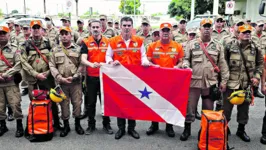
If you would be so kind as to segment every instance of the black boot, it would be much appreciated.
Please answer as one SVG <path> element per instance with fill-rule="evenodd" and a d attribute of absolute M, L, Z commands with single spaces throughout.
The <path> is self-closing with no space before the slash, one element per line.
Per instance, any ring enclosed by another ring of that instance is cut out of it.
<path fill-rule="evenodd" d="M 239 124 L 238 127 L 238 131 L 237 129 L 236 135 L 242 139 L 242 140 L 246 142 L 250 142 L 250 137 L 246 134 L 245 129 L 245 125 L 243 124 Z"/>
<path fill-rule="evenodd" d="M 115 139 L 117 139 L 117 140 L 121 138 L 125 135 L 125 129 L 119 129 L 115 135 Z"/>
<path fill-rule="evenodd" d="M 8 110 L 8 115 L 7 120 L 9 121 L 13 121 L 14 120 L 13 111 L 9 105 L 7 106 Z"/>
<path fill-rule="evenodd" d="M 146 132 L 147 135 L 151 135 L 155 133 L 155 132 L 159 130 L 159 123 L 157 122 L 152 122 L 151 126 L 149 128 Z"/>
<path fill-rule="evenodd" d="M 254 97 L 264 98 L 264 95 L 260 92 L 258 87 L 254 87 L 253 89 L 254 93 Z"/>
<path fill-rule="evenodd" d="M 9 128 L 7 128 L 5 120 L 1 120 L 0 123 L 0 137 L 9 130 L 7 129 Z"/>
<path fill-rule="evenodd" d="M 185 128 L 181 136 L 180 135 L 180 140 L 183 141 L 187 141 L 187 140 L 191 134 L 191 123 L 185 123 Z"/>
<path fill-rule="evenodd" d="M 28 94 L 28 88 L 24 88 L 21 94 L 21 96 L 24 96 Z"/>
<path fill-rule="evenodd" d="M 170 124 L 166 124 L 166 132 L 169 137 L 175 137 L 175 133 L 173 129 L 173 125 Z"/>
<path fill-rule="evenodd" d="M 17 130 L 15 136 L 16 137 L 22 137 L 24 135 L 24 131 L 22 121 L 23 120 L 19 119 L 17 121 Z"/>
<path fill-rule="evenodd" d="M 263 135 L 260 140 L 261 143 L 265 145 L 266 145 L 266 135 Z"/>
<path fill-rule="evenodd" d="M 67 136 L 70 131 L 69 121 L 68 120 L 64 120 L 64 125 L 63 129 L 60 133 L 60 137 L 64 137 Z"/>
<path fill-rule="evenodd" d="M 91 134 L 96 130 L 95 126 L 95 122 L 96 122 L 94 118 L 95 117 L 89 117 L 88 122 L 88 127 L 85 132 L 86 135 L 90 135 Z"/>
<path fill-rule="evenodd" d="M 75 129 L 77 133 L 77 134 L 82 135 L 84 134 L 84 131 L 80 124 L 80 119 L 79 118 L 75 118 Z"/>

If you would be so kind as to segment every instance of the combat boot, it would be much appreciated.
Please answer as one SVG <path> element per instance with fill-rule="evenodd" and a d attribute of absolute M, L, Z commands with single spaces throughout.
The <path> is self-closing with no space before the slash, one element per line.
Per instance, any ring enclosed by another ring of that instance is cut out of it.
<path fill-rule="evenodd" d="M 1 120 L 0 123 L 0 136 L 1 136 L 8 131 L 8 128 L 7 128 L 5 120 Z"/>
<path fill-rule="evenodd" d="M 250 142 L 250 137 L 246 134 L 245 129 L 245 125 L 243 124 L 239 124 L 238 127 L 238 131 L 237 129 L 236 135 L 242 139 L 242 140 L 246 142 Z"/>
<path fill-rule="evenodd" d="M 180 135 L 180 140 L 183 141 L 187 141 L 187 140 L 191 134 L 191 123 L 185 123 L 185 128 L 181 136 Z"/>
<path fill-rule="evenodd" d="M 63 129 L 60 133 L 60 137 L 64 137 L 67 136 L 70 131 L 69 121 L 68 120 L 64 120 L 64 125 Z"/>
<path fill-rule="evenodd" d="M 75 118 L 75 129 L 77 133 L 77 134 L 82 135 L 84 134 L 84 131 L 80 124 L 80 119 L 79 118 Z"/>
<path fill-rule="evenodd" d="M 24 135 L 24 131 L 22 121 L 21 119 L 17 119 L 17 130 L 15 136 L 16 137 L 22 137 Z"/>
<path fill-rule="evenodd" d="M 166 124 L 166 132 L 169 138 L 170 137 L 175 137 L 175 133 L 173 129 L 173 125 L 169 124 Z"/>

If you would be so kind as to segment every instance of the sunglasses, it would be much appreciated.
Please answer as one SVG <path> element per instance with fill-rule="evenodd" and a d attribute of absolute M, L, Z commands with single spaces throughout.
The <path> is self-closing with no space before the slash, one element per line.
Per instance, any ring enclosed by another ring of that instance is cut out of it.
<path fill-rule="evenodd" d="M 123 27 L 131 27 L 133 25 L 128 25 L 124 24 Z"/>
<path fill-rule="evenodd" d="M 0 31 L 0 35 L 6 35 L 7 33 L 3 31 Z"/>
<path fill-rule="evenodd" d="M 36 29 L 40 29 L 40 26 L 34 26 L 31 28 Z"/>
<path fill-rule="evenodd" d="M 224 20 L 218 20 L 215 22 L 220 23 L 224 22 L 222 21 Z"/>
<path fill-rule="evenodd" d="M 245 34 L 250 34 L 252 32 L 250 31 L 246 31 L 241 33 Z"/>
<path fill-rule="evenodd" d="M 61 32 L 60 34 L 61 36 L 65 35 L 69 35 L 69 32 Z"/>
<path fill-rule="evenodd" d="M 189 36 L 196 36 L 196 34 L 194 33 L 190 33 Z"/>
<path fill-rule="evenodd" d="M 179 26 L 175 25 L 174 24 L 173 28 L 177 28 Z"/>
<path fill-rule="evenodd" d="M 19 25 L 15 25 L 15 27 L 19 27 Z"/>
<path fill-rule="evenodd" d="M 259 25 L 259 27 L 263 27 L 265 25 Z"/>
<path fill-rule="evenodd" d="M 202 28 L 211 28 L 212 25 L 208 24 L 206 24 L 202 26 L 204 27 Z"/>
<path fill-rule="evenodd" d="M 144 26 L 148 26 L 150 24 L 145 23 L 141 24 Z"/>
<path fill-rule="evenodd" d="M 30 28 L 23 28 L 23 30 L 28 30 Z"/>
<path fill-rule="evenodd" d="M 105 19 L 100 19 L 100 21 L 105 21 Z"/>
<path fill-rule="evenodd" d="M 90 28 L 95 29 L 99 29 L 101 27 L 97 26 L 93 26 Z"/>
<path fill-rule="evenodd" d="M 180 24 L 185 24 L 186 22 L 185 21 L 181 21 Z"/>
<path fill-rule="evenodd" d="M 241 26 L 245 24 L 242 22 L 241 22 L 237 24 L 237 26 Z"/>
<path fill-rule="evenodd" d="M 170 32 L 170 29 L 166 28 L 162 29 L 162 32 Z"/>

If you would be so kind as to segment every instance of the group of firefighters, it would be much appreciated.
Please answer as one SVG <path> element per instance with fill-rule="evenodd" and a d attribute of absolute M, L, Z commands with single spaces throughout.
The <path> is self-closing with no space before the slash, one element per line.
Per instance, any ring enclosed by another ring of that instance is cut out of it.
<path fill-rule="evenodd" d="M 49 16 L 45 16 L 46 27 L 38 20 L 32 20 L 29 25 L 22 25 L 17 22 L 11 21 L 7 22 L 8 27 L 0 25 L 0 136 L 7 132 L 6 119 L 11 120 L 16 119 L 17 125 L 16 137 L 21 137 L 25 134 L 22 122 L 21 96 L 19 85 L 20 73 L 22 78 L 21 88 L 24 88 L 23 95 L 29 94 L 29 99 L 33 101 L 34 97 L 32 92 L 34 89 L 49 90 L 59 85 L 67 98 L 59 103 L 61 112 L 59 118 L 58 104 L 52 101 L 53 120 L 54 128 L 60 131 L 60 137 L 66 137 L 70 131 L 69 121 L 70 117 L 70 100 L 73 107 L 73 116 L 75 120 L 75 129 L 78 134 L 91 135 L 96 128 L 96 122 L 95 118 L 97 95 L 101 101 L 100 90 L 99 68 L 104 64 L 117 65 L 141 65 L 146 67 L 157 65 L 161 67 L 187 69 L 191 68 L 192 72 L 184 131 L 179 139 L 186 142 L 191 134 L 191 123 L 201 116 L 197 112 L 198 100 L 202 98 L 202 110 L 223 110 L 228 122 L 230 123 L 233 105 L 227 98 L 234 92 L 240 90 L 245 90 L 252 87 L 254 96 L 261 98 L 265 97 L 257 90 L 261 82 L 261 93 L 266 94 L 264 66 L 264 55 L 266 48 L 266 33 L 264 29 L 264 21 L 260 20 L 251 26 L 249 20 L 235 20 L 231 30 L 225 26 L 225 20 L 220 15 L 214 19 L 202 19 L 198 28 L 186 29 L 187 20 L 181 18 L 178 24 L 162 23 L 158 29 L 151 30 L 150 20 L 144 16 L 140 29 L 135 36 L 133 33 L 133 20 L 129 17 L 124 17 L 119 21 L 112 22 L 106 15 L 100 15 L 98 19 L 90 19 L 86 30 L 82 19 L 77 20 L 78 30 L 71 29 L 71 21 L 67 16 L 61 19 L 63 25 L 58 29 L 53 26 L 53 19 Z M 238 127 L 236 135 L 246 142 L 250 142 L 250 138 L 245 131 L 245 127 L 249 119 L 249 107 L 254 102 L 245 102 L 237 106 L 237 117 Z M 115 139 L 119 139 L 125 135 L 126 122 L 125 118 L 117 118 L 118 130 L 115 135 Z M 139 135 L 135 128 L 136 120 L 128 120 L 127 132 L 134 138 L 139 139 Z M 109 116 L 102 116 L 103 129 L 108 134 L 113 134 Z M 155 133 L 159 128 L 158 122 L 153 122 L 145 134 L 150 135 Z M 223 96 L 218 100 L 212 98 L 212 92 L 214 87 L 218 87 Z M 266 118 L 264 116 L 261 143 L 266 144 Z M 175 133 L 171 124 L 166 124 L 166 132 L 169 137 L 174 137 Z M 84 131 L 80 124 L 80 119 L 88 117 L 88 128 Z M 82 116 L 83 88 L 87 87 L 84 93 L 84 113 Z M 64 121 L 61 128 L 60 118 Z M 8 107 L 8 116 L 5 112 Z M 228 134 L 231 134 L 228 127 Z"/>

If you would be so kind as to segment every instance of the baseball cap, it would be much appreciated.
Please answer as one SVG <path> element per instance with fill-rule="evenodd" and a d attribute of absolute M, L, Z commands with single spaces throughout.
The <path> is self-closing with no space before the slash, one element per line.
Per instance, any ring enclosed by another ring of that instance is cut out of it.
<path fill-rule="evenodd" d="M 165 29 L 163 28 L 167 28 L 171 30 L 172 29 L 172 25 L 171 24 L 166 22 L 167 23 L 162 23 L 160 26 L 160 30 Z"/>
<path fill-rule="evenodd" d="M 60 21 L 67 20 L 65 21 L 70 21 L 70 18 L 65 16 L 64 16 L 60 19 Z"/>
<path fill-rule="evenodd" d="M 83 23 L 85 22 L 81 19 L 79 19 L 78 18 L 77 23 L 79 22 Z"/>
<path fill-rule="evenodd" d="M 221 19 L 223 21 L 224 20 L 222 16 L 218 15 L 217 17 L 216 15 L 215 22 L 219 19 Z"/>
<path fill-rule="evenodd" d="M 150 24 L 150 22 L 147 17 L 146 17 L 142 18 L 142 19 L 141 23 L 144 24 L 144 23 L 149 24 Z"/>
<path fill-rule="evenodd" d="M 208 24 L 212 25 L 212 20 L 208 18 L 206 18 L 202 19 L 202 21 L 200 22 L 200 26 L 204 26 L 204 25 Z"/>
<path fill-rule="evenodd" d="M 195 28 L 189 28 L 187 31 L 188 34 L 195 33 L 196 34 L 197 33 L 197 29 Z"/>
<path fill-rule="evenodd" d="M 107 19 L 107 16 L 103 14 L 102 14 L 98 17 L 101 19 Z"/>
<path fill-rule="evenodd" d="M 113 23 L 113 19 L 109 18 L 107 21 L 107 23 Z"/>
<path fill-rule="evenodd" d="M 62 27 L 59 29 L 59 32 L 63 31 L 72 32 L 70 28 L 68 27 L 64 27 L 66 26 Z"/>
<path fill-rule="evenodd" d="M 188 22 L 183 18 L 179 20 L 179 24 L 183 21 Z"/>
<path fill-rule="evenodd" d="M 14 26 L 15 25 L 21 26 L 21 23 L 17 22 L 14 22 Z"/>
<path fill-rule="evenodd" d="M 14 20 L 8 20 L 6 23 L 6 24 L 13 23 L 14 25 Z"/>
<path fill-rule="evenodd" d="M 30 22 L 30 26 L 31 28 L 36 25 L 37 25 L 41 27 L 42 27 L 42 24 L 40 20 L 33 20 Z"/>
<path fill-rule="evenodd" d="M 155 32 L 159 32 L 159 29 L 154 29 L 152 32 L 153 35 Z"/>
<path fill-rule="evenodd" d="M 263 25 L 264 25 L 264 21 L 262 20 L 258 20 L 256 23 L 258 26 Z"/>
<path fill-rule="evenodd" d="M 51 16 L 47 15 L 47 17 L 46 15 L 44 19 L 47 20 L 52 20 Z"/>
<path fill-rule="evenodd" d="M 0 31 L 5 31 L 3 32 L 9 33 L 9 31 L 10 31 L 8 27 L 4 26 L 0 26 Z"/>
<path fill-rule="evenodd" d="M 172 25 L 173 26 L 177 26 L 178 25 L 177 22 L 173 22 Z"/>
<path fill-rule="evenodd" d="M 250 25 L 246 24 L 243 25 L 238 27 L 239 31 L 242 33 L 246 31 L 250 31 L 251 32 L 252 31 L 252 27 Z"/>
<path fill-rule="evenodd" d="M 239 24 L 240 23 L 244 24 L 244 20 L 240 19 L 235 19 L 234 22 L 234 24 Z"/>

